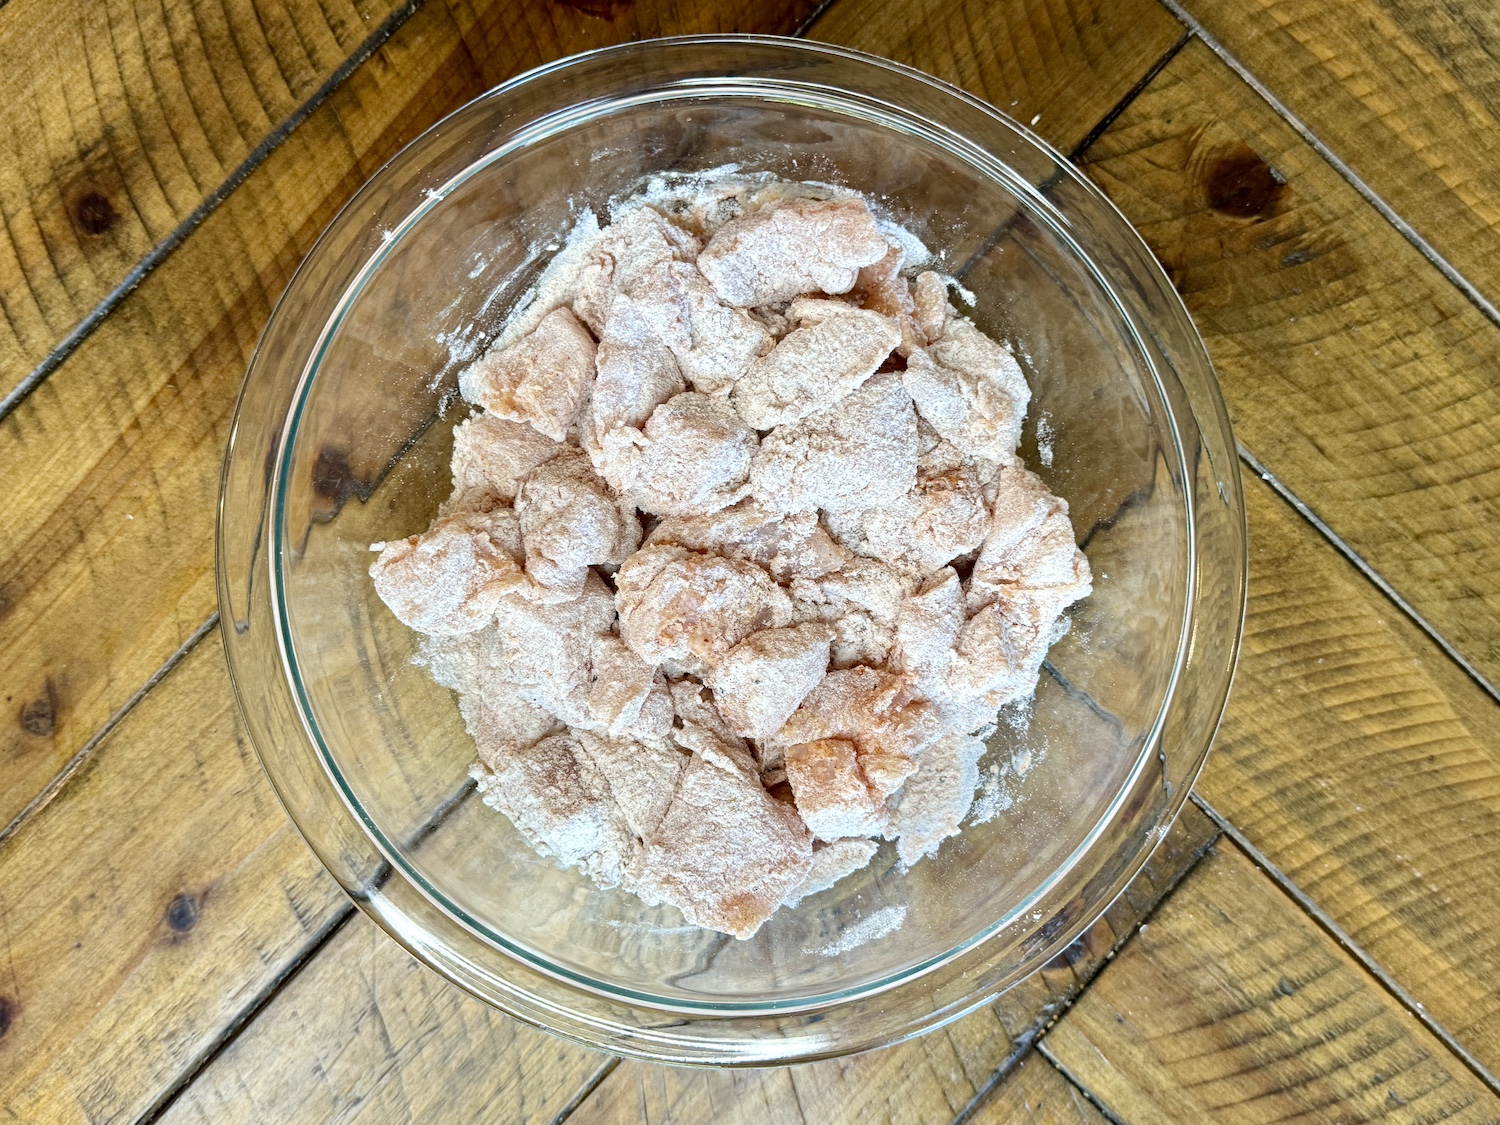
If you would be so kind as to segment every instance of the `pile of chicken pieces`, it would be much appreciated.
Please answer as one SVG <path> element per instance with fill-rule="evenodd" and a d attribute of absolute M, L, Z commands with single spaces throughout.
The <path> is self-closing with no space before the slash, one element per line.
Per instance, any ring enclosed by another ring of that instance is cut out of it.
<path fill-rule="evenodd" d="M 480 409 L 454 430 L 453 492 L 425 533 L 379 545 L 370 571 L 378 594 L 401 622 L 425 635 L 423 657 L 436 681 L 454 690 L 479 756 L 473 772 L 485 801 L 505 814 L 539 852 L 705 927 L 747 938 L 779 907 L 826 888 L 869 863 L 882 837 L 911 865 L 959 830 L 979 780 L 980 733 L 1004 704 L 1033 693 L 1047 648 L 1066 627 L 1060 611 L 1092 591 L 1088 562 L 1076 546 L 1067 508 L 1015 456 L 1030 392 L 1016 359 L 952 308 L 943 278 L 906 266 L 906 253 L 859 198 L 818 198 L 802 185 L 734 185 L 618 210 L 609 224 L 567 247 L 493 347 L 460 376 L 461 395 Z"/>

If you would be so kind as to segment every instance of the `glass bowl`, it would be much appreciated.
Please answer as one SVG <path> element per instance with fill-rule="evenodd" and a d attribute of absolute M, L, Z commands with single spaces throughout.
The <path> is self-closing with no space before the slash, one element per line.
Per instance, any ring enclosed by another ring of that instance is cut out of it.
<path fill-rule="evenodd" d="M 1241 632 L 1247 568 L 1243 508 L 1232 437 L 1209 361 L 1186 312 L 1150 252 L 1111 204 L 1052 149 L 992 108 L 946 84 L 878 58 L 797 40 L 736 37 L 661 40 L 596 51 L 538 69 L 488 93 L 436 124 L 381 169 L 330 224 L 276 306 L 248 369 L 226 455 L 218 527 L 218 589 L 230 667 L 243 717 L 269 777 L 306 841 L 362 909 L 420 959 L 461 987 L 518 1018 L 598 1048 L 669 1062 L 755 1066 L 824 1057 L 889 1043 L 957 1019 L 1037 968 L 1103 912 L 1164 836 L 1202 765 L 1225 702 Z M 411 662 L 419 639 L 386 611 L 367 576 L 370 543 L 423 529 L 447 493 L 451 430 L 468 412 L 455 398 L 456 372 L 479 352 L 580 215 L 628 195 L 654 175 L 726 167 L 852 187 L 920 238 L 973 295 L 969 312 L 983 330 L 1013 343 L 1035 391 L 1021 453 L 1070 510 L 1094 574 L 1094 595 L 1071 610 L 1073 631 L 1052 649 L 1033 705 L 1004 712 L 988 753 L 977 821 L 908 871 L 885 843 L 869 869 L 776 915 L 748 942 L 705 931 L 535 855 L 505 819 L 480 803 L 466 774 L 474 753 L 452 697 Z"/>

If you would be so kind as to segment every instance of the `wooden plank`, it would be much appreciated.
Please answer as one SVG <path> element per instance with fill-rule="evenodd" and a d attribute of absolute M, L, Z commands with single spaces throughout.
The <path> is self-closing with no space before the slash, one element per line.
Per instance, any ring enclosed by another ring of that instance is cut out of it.
<path fill-rule="evenodd" d="M 212 518 L 230 412 L 251 349 L 276 297 L 324 225 L 369 174 L 424 127 L 509 74 L 562 53 L 632 36 L 724 29 L 791 30 L 812 7 L 812 0 L 679 7 L 673 0 L 644 0 L 604 18 L 564 4 L 534 18 L 505 0 L 470 5 L 437 0 L 424 6 L 269 157 L 38 390 L 0 423 L 0 606 L 0 673 L 10 717 L 0 725 L 0 826 L 20 812 L 85 742 L 214 610 Z"/>
<path fill-rule="evenodd" d="M 0 977 L 0 1102 L 16 1121 L 89 1121 L 133 1119 L 148 1111 L 196 1069 L 251 1009 L 353 909 L 288 822 L 260 769 L 236 714 L 219 635 L 204 639 L 108 737 L 63 792 L 0 850 L 0 933 L 6 970 Z M 257 1121 L 290 1121 L 294 1105 L 308 1122 L 372 1112 L 378 1120 L 462 1120 L 476 1117 L 463 1097 L 481 1098 L 501 1120 L 552 1119 L 598 1065 L 597 1056 L 493 1013 L 436 978 L 361 916 L 334 935 L 310 973 L 298 975 L 254 1028 L 220 1057 L 178 1113 Z M 483 1077 L 426 1084 L 403 1083 L 401 1066 L 461 1067 L 482 1053 Z M 266 1049 L 296 1052 L 265 1066 Z M 404 1097 L 411 1112 L 395 1112 Z"/>
<path fill-rule="evenodd" d="M 1351 0 L 1331 5 L 1312 0 L 1251 0 L 1229 4 L 1198 0 L 1179 2 L 1347 166 L 1494 304 L 1500 304 L 1500 10 L 1489 4 L 1454 5 L 1432 0 Z"/>
<path fill-rule="evenodd" d="M 1217 364 L 1238 438 L 1368 561 L 1493 683 L 1500 682 L 1500 332 L 1201 42 L 1186 46 L 1084 155 L 1086 171 L 1108 192 L 1146 239 L 1180 288 Z"/>
<path fill-rule="evenodd" d="M 1500 899 L 1500 708 L 1362 576 L 1332 553 L 1320 536 L 1253 475 L 1245 474 L 1251 531 L 1251 587 L 1243 654 L 1224 726 L 1199 787 L 1199 791 L 1492 1072 L 1500 1072 L 1500 940 L 1492 908 Z"/>
<path fill-rule="evenodd" d="M 211 195 L 267 136 L 286 123 L 401 4 L 401 0 L 236 0 L 214 5 L 165 5 L 134 0 L 9 0 L 0 16 L 0 213 L 0 399 L 13 390 L 87 314 Z"/>
<path fill-rule="evenodd" d="M 1500 1099 L 1323 932 L 1234 846 L 1224 841 L 1190 876 L 1048 1034 L 1042 1047 L 1122 1122 L 1243 1123 L 1277 1121 L 1415 1121 L 1493 1122 L 1500 1114 Z"/>
<path fill-rule="evenodd" d="M 249 1123 L 461 1122 L 483 1120 L 543 1124 L 554 1121 L 570 1099 L 608 1060 L 608 1056 L 583 1049 L 509 1019 L 455 988 L 417 962 L 362 914 L 355 914 L 315 959 L 280 991 L 271 1006 L 191 1083 L 158 1120 L 165 1125 Z"/>
<path fill-rule="evenodd" d="M 1086 1096 L 1043 1057 L 1033 1052 L 1024 1057 L 968 1120 L 968 1125 L 1008 1125 L 1019 1122 L 1029 1122 L 1038 1125 L 1105 1125 L 1106 1120 Z"/>
<path fill-rule="evenodd" d="M 201 642 L 160 686 L 111 733 L 65 791 L 0 850 L 0 930 L 6 969 L 0 976 L 0 1104 L 19 1121 L 105 1121 L 137 1118 L 346 910 L 348 902 L 286 820 L 238 723 L 219 637 L 215 634 Z"/>
<path fill-rule="evenodd" d="M 965 1109 L 997 1074 L 1013 1066 L 1042 1028 L 1073 1000 L 1216 836 L 1212 824 L 1190 804 L 1162 847 L 1125 894 L 1101 920 L 1040 972 L 986 1007 L 936 1032 L 900 1045 L 847 1058 L 769 1070 L 733 1071 L 672 1068 L 625 1060 L 612 1072 L 569 1118 L 571 1125 L 610 1125 L 714 1122 L 726 1124 L 769 1121 L 930 1123 L 945 1125 Z"/>
<path fill-rule="evenodd" d="M 1031 128 L 1066 153 L 1072 151 L 1184 35 L 1183 27 L 1157 4 L 1081 2 L 1032 3 L 1021 0 L 915 0 L 897 5 L 869 0 L 839 0 L 809 28 L 809 37 L 875 53 L 943 78 L 988 101 Z M 1089 75 L 1091 88 L 1083 97 L 1076 85 L 1080 69 Z"/>

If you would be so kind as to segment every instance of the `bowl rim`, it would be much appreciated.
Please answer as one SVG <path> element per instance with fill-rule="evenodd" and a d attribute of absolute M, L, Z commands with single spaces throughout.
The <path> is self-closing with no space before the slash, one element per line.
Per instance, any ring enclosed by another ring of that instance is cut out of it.
<path fill-rule="evenodd" d="M 1197 608 L 1198 549 L 1191 470 L 1177 417 L 1149 349 L 1140 346 L 1138 325 L 1119 301 L 1115 288 L 1067 231 L 1067 221 L 1030 183 L 1011 173 L 1003 160 L 959 136 L 958 142 L 990 170 L 1029 210 L 1048 219 L 1052 233 L 1062 239 L 1113 302 L 1156 386 L 1184 486 L 1181 496 L 1186 524 L 1186 589 L 1172 670 L 1154 719 L 1135 762 L 1107 807 L 1067 859 L 1009 913 L 964 941 L 916 965 L 855 987 L 779 1001 L 694 1001 L 670 1000 L 595 980 L 556 965 L 544 955 L 481 924 L 424 878 L 367 812 L 339 772 L 319 728 L 298 674 L 281 569 L 284 545 L 285 487 L 302 412 L 330 340 L 366 282 L 405 235 L 464 181 L 526 144 L 596 114 L 601 101 L 615 111 L 632 101 L 664 101 L 685 96 L 680 86 L 666 86 L 636 93 L 629 98 L 600 99 L 568 106 L 533 120 L 434 190 L 390 232 L 340 296 L 335 314 L 326 321 L 302 371 L 281 429 L 267 504 L 273 529 L 267 554 L 269 597 L 275 608 L 275 634 L 284 687 L 291 688 L 298 719 L 342 805 L 389 864 L 440 911 L 482 941 L 573 987 L 665 1012 L 737 1017 L 778 1016 L 818 1011 L 869 998 L 910 983 L 980 947 L 1031 909 L 1085 857 L 1114 819 L 1159 746 L 1169 710 L 1178 689 Z M 332 229 L 411 147 L 442 128 L 444 123 L 480 103 L 500 98 L 517 88 L 583 63 L 614 55 L 634 55 L 670 47 L 748 44 L 833 57 L 884 70 L 925 84 L 1002 123 L 1054 162 L 1061 173 L 1114 214 L 1120 234 L 1132 237 L 1153 264 L 1155 259 L 1117 207 L 1048 143 L 1000 111 L 951 84 L 895 62 L 850 49 L 775 36 L 711 35 L 676 37 L 609 46 L 543 64 L 489 90 L 429 128 L 384 164 L 341 210 L 305 258 L 272 313 L 266 332 Z M 698 82 L 693 89 L 719 95 L 727 93 L 764 100 L 768 81 L 758 75 L 744 79 L 725 75 L 713 83 Z M 1206 758 L 1207 742 L 1161 825 L 1161 836 L 1178 812 Z M 1239 561 L 1239 612 L 1231 643 L 1231 676 L 1243 630 L 1246 556 Z M 1069 941 L 1109 905 L 1111 895 L 1087 918 L 1051 943 L 1048 951 Z M 1196 419 L 1207 436 L 1217 420 L 1228 438 L 1227 418 L 1215 384 L 1211 389 L 1218 406 L 1218 419 Z M 828 108 L 845 108 L 853 93 L 839 88 L 827 96 Z M 1119 880 L 1120 891 L 1150 855 L 1150 847 L 1141 849 L 1128 873 Z M 1204 369 L 1212 376 L 1212 367 L 1200 336 L 1192 329 Z M 221 492 L 219 540 L 222 564 L 225 509 Z M 238 676 L 232 676 L 242 712 L 247 705 Z M 1228 680 L 1213 723 L 1214 731 L 1222 719 Z M 261 350 L 258 344 L 247 374 L 247 387 Z M 232 436 L 224 470 L 227 479 L 234 443 Z M 1193 323 L 1178 299 L 1181 316 L 1190 327 Z M 379 913 L 376 920 L 401 940 Z M 1235 507 L 1243 527 L 1243 499 Z M 244 396 L 244 387 L 235 411 L 237 421 Z M 1230 476 L 1231 491 L 1239 484 L 1237 474 Z M 434 961 L 416 948 L 417 955 L 430 964 Z M 748 81 L 756 89 L 733 88 Z M 291 819 L 303 831 L 298 816 Z"/>

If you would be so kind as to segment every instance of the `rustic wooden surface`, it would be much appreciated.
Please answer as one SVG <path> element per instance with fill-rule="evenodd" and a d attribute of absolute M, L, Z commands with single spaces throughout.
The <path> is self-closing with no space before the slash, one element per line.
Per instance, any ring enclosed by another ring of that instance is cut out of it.
<path fill-rule="evenodd" d="M 1500 683 L 1500 142 L 1500 26 L 1490 6 L 1458 0 L 831 0 L 231 0 L 226 5 L 10 0 L 0 8 L 0 686 L 0 1108 L 17 1121 L 1007 1121 L 1500 1120 Z M 356 914 L 285 820 L 239 727 L 213 622 L 211 517 L 228 416 L 250 347 L 295 266 L 334 211 L 389 155 L 447 111 L 518 70 L 593 45 L 658 34 L 713 30 L 800 32 L 896 58 L 953 81 L 1024 121 L 1078 162 L 1136 224 L 1185 297 L 1217 364 L 1248 468 L 1252 579 L 1244 656 L 1221 738 L 1189 812 L 1126 896 L 1060 959 L 990 1007 L 921 1040 L 851 1059 L 752 1073 L 683 1072 L 610 1059 L 517 1025 L 447 987 Z"/>

